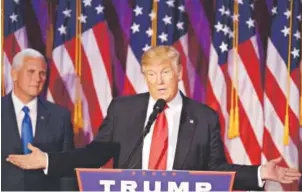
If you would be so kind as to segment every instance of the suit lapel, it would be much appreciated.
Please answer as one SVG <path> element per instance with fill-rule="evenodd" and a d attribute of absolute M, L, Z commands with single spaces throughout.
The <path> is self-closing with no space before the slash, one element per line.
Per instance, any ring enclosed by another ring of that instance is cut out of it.
<path fill-rule="evenodd" d="M 178 136 L 176 150 L 173 167 L 173 169 L 180 170 L 183 166 L 188 153 L 191 146 L 192 140 L 193 135 L 194 137 L 195 128 L 196 128 L 195 124 L 196 124 L 194 117 L 190 112 L 189 105 L 189 100 L 187 97 L 183 96 L 183 106 L 181 114 L 179 131 Z"/>
<path fill-rule="evenodd" d="M 129 155 L 134 148 L 142 134 L 143 134 L 146 117 L 148 105 L 149 98 L 149 94 L 147 93 L 142 95 L 142 99 L 137 104 L 136 109 L 136 114 L 134 115 L 130 126 L 131 126 L 133 131 L 128 134 L 132 134 L 127 138 L 134 138 L 130 140 L 129 141 L 129 147 Z M 142 148 L 143 144 L 141 144 L 133 156 L 128 168 L 135 169 L 141 169 L 142 167 Z"/>
<path fill-rule="evenodd" d="M 12 99 L 11 92 L 8 96 L 7 94 L 8 99 L 7 108 L 8 115 L 3 120 L 3 122 L 5 122 L 3 126 L 6 126 L 2 129 L 6 129 L 9 135 L 11 135 L 10 141 L 12 142 L 12 145 L 16 153 L 22 153 L 22 149 L 21 136 L 19 132 L 18 127 L 16 116 Z M 6 132 L 2 133 L 5 134 L 5 133 Z"/>
<path fill-rule="evenodd" d="M 36 130 L 34 138 L 34 144 L 37 143 L 39 143 L 41 141 L 45 141 L 47 134 L 47 123 L 50 115 L 45 104 L 43 100 L 39 99 L 38 100 L 37 119 L 36 126 Z"/>

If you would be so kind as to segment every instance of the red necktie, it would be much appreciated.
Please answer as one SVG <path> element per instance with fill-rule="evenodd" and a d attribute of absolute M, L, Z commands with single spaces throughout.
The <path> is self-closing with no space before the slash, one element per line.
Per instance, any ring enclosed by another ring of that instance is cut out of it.
<path fill-rule="evenodd" d="M 149 158 L 149 169 L 153 169 L 166 170 L 167 166 L 167 159 L 168 139 L 168 124 L 166 116 L 164 112 L 167 107 L 167 104 L 165 108 L 160 114 L 159 114 L 155 123 L 153 133 Z"/>

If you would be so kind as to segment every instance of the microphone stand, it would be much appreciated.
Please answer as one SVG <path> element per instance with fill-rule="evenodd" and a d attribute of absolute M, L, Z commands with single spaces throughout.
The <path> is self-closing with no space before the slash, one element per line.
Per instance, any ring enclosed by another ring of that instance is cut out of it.
<path fill-rule="evenodd" d="M 137 150 L 141 145 L 143 142 L 146 135 L 150 132 L 151 126 L 154 121 L 155 120 L 158 113 L 157 111 L 156 113 L 152 113 L 150 116 L 149 120 L 144 130 L 142 135 L 141 135 L 139 139 L 135 145 L 134 149 L 133 149 L 125 162 L 121 167 L 123 168 L 127 168 L 125 166 L 129 164 L 134 155 Z"/>

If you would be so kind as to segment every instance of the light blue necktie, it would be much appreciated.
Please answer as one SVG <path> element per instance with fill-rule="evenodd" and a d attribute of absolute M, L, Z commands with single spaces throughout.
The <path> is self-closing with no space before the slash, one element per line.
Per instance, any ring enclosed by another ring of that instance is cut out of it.
<path fill-rule="evenodd" d="M 31 120 L 29 114 L 29 108 L 26 106 L 24 106 L 22 110 L 24 111 L 25 115 L 22 122 L 22 133 L 21 137 L 22 141 L 23 149 L 24 154 L 26 154 L 30 153 L 30 151 L 27 146 L 29 144 L 27 143 L 32 143 L 33 139 L 33 133 Z"/>

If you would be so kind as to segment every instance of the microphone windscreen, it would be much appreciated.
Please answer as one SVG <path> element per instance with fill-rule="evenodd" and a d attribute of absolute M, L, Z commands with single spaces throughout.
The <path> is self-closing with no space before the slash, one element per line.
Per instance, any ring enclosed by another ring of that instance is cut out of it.
<path fill-rule="evenodd" d="M 155 109 L 158 113 L 162 112 L 166 105 L 166 101 L 163 99 L 158 99 L 155 104 L 154 107 L 154 111 Z"/>

